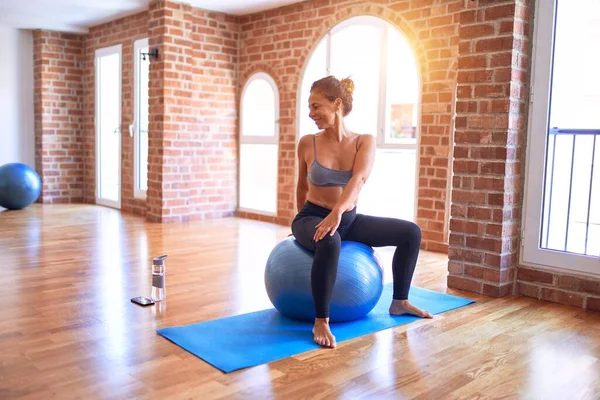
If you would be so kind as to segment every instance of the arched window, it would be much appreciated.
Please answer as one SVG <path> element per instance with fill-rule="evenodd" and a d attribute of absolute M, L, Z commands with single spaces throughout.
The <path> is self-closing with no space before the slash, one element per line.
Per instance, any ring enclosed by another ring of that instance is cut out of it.
<path fill-rule="evenodd" d="M 240 128 L 240 161 L 239 184 L 239 209 L 271 214 L 277 214 L 277 187 L 279 119 L 279 97 L 277 88 L 273 79 L 267 73 L 256 73 L 250 77 L 243 89 L 241 97 Z"/>
<path fill-rule="evenodd" d="M 311 84 L 316 80 L 328 75 L 333 75 L 340 79 L 350 77 L 355 83 L 353 110 L 345 119 L 347 128 L 356 133 L 375 135 L 377 141 L 377 153 L 370 179 L 362 190 L 359 205 L 360 211 L 374 215 L 396 217 L 414 221 L 415 208 L 417 165 L 417 150 L 420 107 L 419 103 L 421 84 L 417 61 L 409 43 L 402 33 L 390 24 L 380 18 L 368 16 L 352 17 L 333 27 L 319 42 L 312 53 L 304 71 L 299 99 L 299 137 L 318 132 L 315 124 L 309 117 L 308 101 Z"/>

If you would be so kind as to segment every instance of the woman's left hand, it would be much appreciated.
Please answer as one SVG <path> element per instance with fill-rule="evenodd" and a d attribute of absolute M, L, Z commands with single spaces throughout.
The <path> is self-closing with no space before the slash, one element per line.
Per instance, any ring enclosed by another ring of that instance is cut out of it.
<path fill-rule="evenodd" d="M 340 224 L 342 215 L 342 211 L 332 210 L 330 214 L 318 224 L 316 226 L 316 230 L 313 239 L 315 242 L 320 240 L 328 234 L 331 236 L 335 233 Z"/>

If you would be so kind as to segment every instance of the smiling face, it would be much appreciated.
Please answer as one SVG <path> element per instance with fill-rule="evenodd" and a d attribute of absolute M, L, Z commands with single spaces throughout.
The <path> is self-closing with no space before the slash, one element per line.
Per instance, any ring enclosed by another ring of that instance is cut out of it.
<path fill-rule="evenodd" d="M 341 99 L 338 98 L 333 101 L 329 100 L 320 90 L 312 90 L 309 99 L 309 110 L 310 108 L 309 116 L 317 125 L 318 129 L 323 130 L 335 125 L 336 120 L 336 114 L 339 114 L 339 110 L 341 106 Z"/>

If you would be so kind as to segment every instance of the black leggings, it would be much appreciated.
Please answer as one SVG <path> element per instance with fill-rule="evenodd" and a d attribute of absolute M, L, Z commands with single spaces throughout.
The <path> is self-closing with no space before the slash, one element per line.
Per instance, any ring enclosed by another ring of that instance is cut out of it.
<path fill-rule="evenodd" d="M 291 227 L 294 237 L 301 245 L 314 252 L 311 276 L 312 293 L 316 309 L 316 318 L 329 318 L 329 306 L 332 293 L 337 274 L 338 262 L 342 240 L 359 242 L 373 247 L 392 246 L 397 246 L 392 260 L 393 282 L 393 299 L 403 300 L 408 299 L 408 294 L 419 252 L 421 239 L 421 230 L 415 223 L 399 219 L 370 216 L 356 213 L 356 207 L 351 211 L 343 213 L 340 225 L 333 236 L 328 233 L 324 238 L 315 243 L 313 239 L 316 229 L 316 225 L 332 211 L 307 201 L 293 221 Z"/>

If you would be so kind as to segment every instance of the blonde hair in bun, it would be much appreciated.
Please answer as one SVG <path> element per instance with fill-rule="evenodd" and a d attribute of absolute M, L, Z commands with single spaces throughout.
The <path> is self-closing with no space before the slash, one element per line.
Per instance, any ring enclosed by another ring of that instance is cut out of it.
<path fill-rule="evenodd" d="M 340 81 L 342 85 L 343 85 L 348 94 L 352 96 L 355 86 L 353 80 L 348 77 L 346 78 L 344 78 Z"/>
<path fill-rule="evenodd" d="M 353 81 L 349 77 L 339 80 L 335 77 L 330 75 L 313 82 L 311 87 L 311 91 L 319 91 L 332 102 L 339 98 L 342 100 L 342 108 L 343 116 L 347 116 L 352 109 L 353 99 L 353 94 L 355 86 Z"/>

